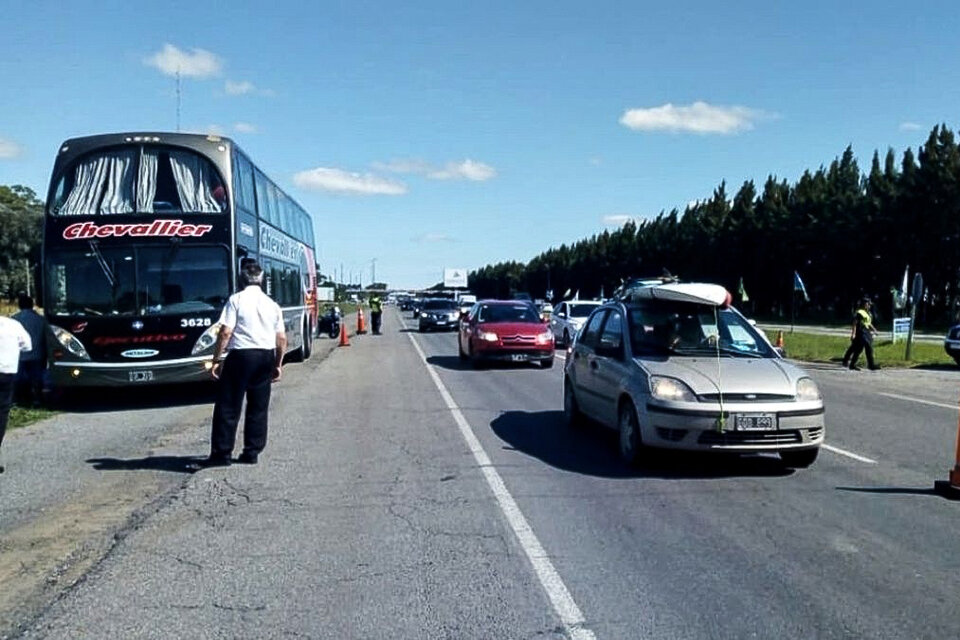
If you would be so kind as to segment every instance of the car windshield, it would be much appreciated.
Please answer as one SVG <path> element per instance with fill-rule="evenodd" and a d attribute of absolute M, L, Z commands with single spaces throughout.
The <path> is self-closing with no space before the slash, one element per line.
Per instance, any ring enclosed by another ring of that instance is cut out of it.
<path fill-rule="evenodd" d="M 599 305 L 593 304 L 580 304 L 575 303 L 567 305 L 569 309 L 568 316 L 574 318 L 586 318 Z"/>
<path fill-rule="evenodd" d="M 531 305 L 527 304 L 517 304 L 513 305 L 481 305 L 478 317 L 479 322 L 487 323 L 510 322 L 539 322 L 540 318 Z"/>
<path fill-rule="evenodd" d="M 424 303 L 423 309 L 426 310 L 436 311 L 443 310 L 452 311 L 458 309 L 458 307 L 454 301 L 450 300 L 430 300 Z"/>
<path fill-rule="evenodd" d="M 628 314 L 631 342 L 636 353 L 673 353 L 683 355 L 718 354 L 731 357 L 774 357 L 774 353 L 764 338 L 738 313 L 732 309 L 719 309 L 710 305 L 652 300 L 630 306 Z"/>
<path fill-rule="evenodd" d="M 86 250 L 69 250 L 50 255 L 47 264 L 47 308 L 54 316 L 112 316 L 167 315 L 220 310 L 229 295 L 229 257 L 226 248 L 218 246 L 184 247 L 177 242 L 166 246 L 132 246 L 101 248 L 91 242 Z"/>

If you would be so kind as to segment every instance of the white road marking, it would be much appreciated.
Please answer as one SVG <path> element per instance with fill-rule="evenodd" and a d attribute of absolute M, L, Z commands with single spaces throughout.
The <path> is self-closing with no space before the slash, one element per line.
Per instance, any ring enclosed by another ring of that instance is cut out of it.
<path fill-rule="evenodd" d="M 896 394 L 883 392 L 879 392 L 880 395 L 896 399 L 904 400 L 953 410 L 958 410 L 958 405 L 944 403 L 932 401 Z"/>
<path fill-rule="evenodd" d="M 877 464 L 877 461 L 867 457 L 847 451 L 843 449 L 826 444 L 822 444 L 821 447 L 827 450 L 840 455 L 848 457 L 861 462 L 872 464 Z"/>
<path fill-rule="evenodd" d="M 563 626 L 567 636 L 574 640 L 596 640 L 595 634 L 585 627 L 585 618 L 539 540 L 461 411 L 432 365 L 428 363 L 425 354 L 412 333 L 407 333 L 414 347 L 426 367 L 434 383 L 452 415 L 476 462 L 481 470 L 503 513 L 522 547 Z M 401 324 L 406 325 L 401 317 Z"/>

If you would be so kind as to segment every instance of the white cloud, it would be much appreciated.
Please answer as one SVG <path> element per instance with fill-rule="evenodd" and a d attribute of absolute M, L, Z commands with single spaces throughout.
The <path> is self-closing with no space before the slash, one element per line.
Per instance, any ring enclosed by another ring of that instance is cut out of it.
<path fill-rule="evenodd" d="M 0 138 L 0 159 L 13 159 L 19 157 L 22 153 L 23 149 L 20 145 L 8 139 Z"/>
<path fill-rule="evenodd" d="M 363 174 L 334 168 L 319 167 L 296 173 L 293 178 L 294 184 L 300 188 L 349 195 L 401 195 L 407 193 L 407 188 L 404 183 L 367 173 Z"/>
<path fill-rule="evenodd" d="M 225 81 L 224 90 L 229 95 L 243 95 L 252 93 L 257 90 L 254 84 L 246 80 L 237 82 L 229 80 Z"/>
<path fill-rule="evenodd" d="M 496 169 L 484 163 L 468 159 L 446 163 L 443 167 L 437 167 L 421 159 L 413 158 L 409 159 L 396 159 L 386 163 L 374 163 L 373 167 L 378 170 L 398 173 L 422 175 L 430 179 L 441 180 L 451 180 L 464 179 L 474 181 L 486 181 L 498 175 Z"/>
<path fill-rule="evenodd" d="M 639 218 L 638 217 L 624 214 L 614 214 L 612 215 L 607 215 L 602 217 L 602 223 L 606 226 L 622 227 L 624 225 L 628 222 L 632 221 L 636 222 Z"/>
<path fill-rule="evenodd" d="M 170 76 L 176 76 L 178 71 L 182 77 L 205 78 L 219 75 L 222 67 L 221 59 L 209 51 L 197 48 L 193 49 L 189 52 L 180 49 L 166 42 L 161 50 L 143 61 L 146 65 L 155 67 L 163 73 Z"/>
<path fill-rule="evenodd" d="M 234 124 L 234 130 L 239 133 L 254 134 L 258 132 L 258 130 L 256 126 L 250 123 L 244 122 L 238 122 Z"/>
<path fill-rule="evenodd" d="M 413 242 L 420 243 L 446 243 L 455 242 L 456 240 L 448 234 L 436 232 L 431 232 L 423 234 L 412 239 Z"/>
<path fill-rule="evenodd" d="M 491 166 L 481 162 L 466 159 L 460 162 L 451 162 L 446 164 L 442 169 L 431 172 L 427 174 L 428 178 L 440 180 L 459 179 L 466 179 L 472 181 L 486 181 L 496 176 L 496 170 Z"/>
<path fill-rule="evenodd" d="M 603 161 L 601 157 L 595 157 L 597 156 L 588 158 L 588 163 L 593 166 L 597 167 L 601 166 Z"/>
<path fill-rule="evenodd" d="M 635 131 L 652 131 L 687 132 L 701 134 L 732 134 L 753 129 L 756 121 L 773 117 L 765 112 L 741 106 L 718 106 L 698 101 L 688 105 L 675 105 L 668 103 L 658 107 L 629 109 L 624 112 L 619 121 L 623 125 Z"/>
<path fill-rule="evenodd" d="M 912 122 L 906 121 L 908 122 L 902 122 L 899 126 L 900 131 L 918 131 L 923 129 L 922 125 Z"/>

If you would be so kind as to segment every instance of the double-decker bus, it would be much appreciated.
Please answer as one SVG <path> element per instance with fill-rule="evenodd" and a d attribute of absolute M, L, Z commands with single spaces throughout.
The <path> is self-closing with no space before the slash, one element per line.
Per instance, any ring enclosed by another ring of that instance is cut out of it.
<path fill-rule="evenodd" d="M 50 355 L 53 386 L 114 386 L 188 382 L 208 379 L 218 320 L 227 297 L 239 287 L 237 274 L 244 260 L 256 259 L 265 270 L 265 290 L 282 307 L 290 352 L 297 359 L 309 357 L 317 318 L 316 278 L 313 224 L 309 215 L 249 160 L 233 141 L 219 136 L 165 133 L 120 133 L 69 139 L 61 145 L 54 165 L 46 206 L 43 248 L 44 310 L 54 335 Z"/>

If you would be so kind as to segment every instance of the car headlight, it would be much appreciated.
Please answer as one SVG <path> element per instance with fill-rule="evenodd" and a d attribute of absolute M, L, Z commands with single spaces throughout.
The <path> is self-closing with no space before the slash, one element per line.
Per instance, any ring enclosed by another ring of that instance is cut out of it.
<path fill-rule="evenodd" d="M 420 315 L 421 318 L 428 318 L 428 314 L 424 312 L 421 312 Z"/>
<path fill-rule="evenodd" d="M 659 400 L 672 401 L 697 402 L 696 397 L 692 390 L 685 384 L 679 380 L 672 378 L 660 376 L 651 376 L 650 381 L 651 396 Z"/>
<path fill-rule="evenodd" d="M 810 377 L 803 377 L 798 380 L 797 385 L 797 390 L 796 399 L 800 401 L 822 400 L 822 397 L 817 385 Z"/>
<path fill-rule="evenodd" d="M 71 354 L 76 357 L 85 360 L 90 360 L 90 357 L 83 344 L 71 333 L 55 325 L 51 325 L 50 327 L 59 343 Z"/>
<path fill-rule="evenodd" d="M 553 336 L 552 332 L 548 331 L 536 336 L 536 343 L 542 345 L 551 343 L 553 340 Z"/>
<path fill-rule="evenodd" d="M 482 340 L 489 342 L 497 342 L 499 339 L 497 334 L 493 332 L 477 331 L 477 337 Z"/>
<path fill-rule="evenodd" d="M 204 331 L 204 332 L 198 339 L 192 349 L 191 355 L 197 355 L 213 347 L 216 341 L 220 326 L 219 324 L 215 324 Z"/>

